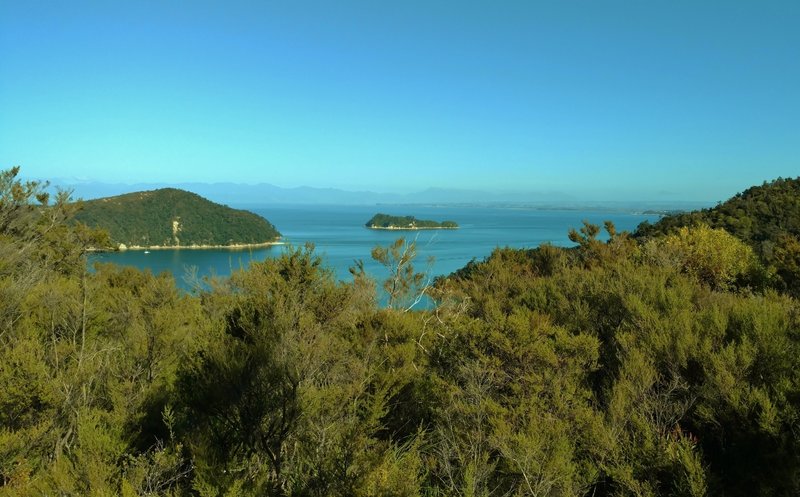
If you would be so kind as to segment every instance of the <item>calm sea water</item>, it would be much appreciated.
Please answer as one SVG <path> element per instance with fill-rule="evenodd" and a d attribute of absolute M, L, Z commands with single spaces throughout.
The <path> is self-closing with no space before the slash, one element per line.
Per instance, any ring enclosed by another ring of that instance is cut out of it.
<path fill-rule="evenodd" d="M 435 258 L 430 270 L 433 276 L 448 274 L 462 267 L 474 258 L 481 259 L 489 255 L 494 248 L 506 246 L 518 248 L 534 247 L 546 241 L 561 246 L 572 245 L 566 236 L 570 227 L 579 228 L 583 220 L 602 225 L 603 220 L 613 220 L 618 230 L 632 230 L 643 220 L 655 221 L 659 216 L 610 211 L 550 210 L 478 207 L 358 206 L 272 206 L 251 210 L 265 217 L 280 230 L 286 243 L 300 246 L 309 241 L 315 245 L 316 251 L 335 272 L 339 279 L 350 280 L 348 268 L 361 258 L 370 273 L 379 279 L 386 274 L 381 267 L 370 259 L 370 251 L 376 244 L 387 245 L 401 236 L 416 240 L 418 248 L 418 269 L 426 268 L 428 256 Z M 287 248 L 280 246 L 239 251 L 219 250 L 167 250 L 150 252 L 132 251 L 94 255 L 91 260 L 99 260 L 151 270 L 155 273 L 166 271 L 173 273 L 179 285 L 186 288 L 185 276 L 190 268 L 195 267 L 199 276 L 215 275 L 226 276 L 236 269 L 247 267 L 251 261 L 259 261 L 280 255 Z M 422 219 L 455 220 L 461 229 L 407 232 L 371 230 L 364 227 L 364 223 L 378 211 L 394 215 L 412 215 Z"/>

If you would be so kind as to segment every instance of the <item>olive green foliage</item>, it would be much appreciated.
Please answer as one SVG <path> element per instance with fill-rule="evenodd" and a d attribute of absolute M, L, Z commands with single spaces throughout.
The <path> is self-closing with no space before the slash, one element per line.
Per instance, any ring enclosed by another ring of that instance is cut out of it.
<path fill-rule="evenodd" d="M 415 447 L 378 437 L 391 395 L 401 386 L 415 349 L 407 346 L 397 349 L 363 321 L 376 319 L 374 311 L 365 313 L 375 296 L 352 285 L 339 285 L 310 248 L 290 250 L 285 257 L 254 264 L 248 272 L 236 274 L 219 291 L 207 296 L 210 320 L 219 323 L 208 347 L 181 375 L 183 418 L 179 431 L 184 432 L 197 461 L 196 482 L 202 495 L 219 495 L 234 487 L 256 495 L 374 495 L 369 489 L 387 485 L 379 479 L 390 477 L 398 481 L 416 476 L 405 469 L 402 476 L 396 475 L 403 462 L 413 460 Z M 390 361 L 397 372 L 391 376 L 381 362 Z"/>
<path fill-rule="evenodd" d="M 800 297 L 800 237 L 784 234 L 779 236 L 773 248 L 772 254 L 775 268 L 783 289 L 791 293 L 796 297 Z"/>
<path fill-rule="evenodd" d="M 440 222 L 429 220 L 421 220 L 411 216 L 395 216 L 379 213 L 364 224 L 370 228 L 414 229 L 421 229 L 442 228 L 451 229 L 458 228 L 458 224 L 453 221 L 446 221 Z"/>
<path fill-rule="evenodd" d="M 666 216 L 654 224 L 646 222 L 637 228 L 635 236 L 639 238 L 655 237 L 676 233 L 679 228 L 704 224 L 716 229 L 721 228 L 751 246 L 769 271 L 778 274 L 773 283 L 776 288 L 800 296 L 797 267 L 798 259 L 797 252 L 792 250 L 800 241 L 800 178 L 779 179 L 751 188 L 712 208 Z"/>
<path fill-rule="evenodd" d="M 582 244 L 572 252 L 545 246 L 529 251 L 498 249 L 484 262 L 474 263 L 438 286 L 444 307 L 458 310 L 465 302 L 462 327 L 449 323 L 453 341 L 460 340 L 458 360 L 448 360 L 441 366 L 446 375 L 467 371 L 466 377 L 453 380 L 467 390 L 479 388 L 482 405 L 451 439 L 474 441 L 477 427 L 482 426 L 481 444 L 473 445 L 476 475 L 483 475 L 482 489 L 504 488 L 527 495 L 784 495 L 798 492 L 797 419 L 799 320 L 797 301 L 783 295 L 727 293 L 709 283 L 702 272 L 688 271 L 680 264 L 656 264 L 639 253 L 614 250 L 615 240 L 595 243 L 598 228 L 587 228 Z M 499 421 L 519 402 L 527 409 L 537 405 L 535 427 L 514 433 Z M 525 490 L 531 481 L 559 485 L 547 491 Z M 516 354 L 523 354 L 530 373 L 517 369 Z M 524 461 L 532 461 L 535 477 L 522 471 Z M 534 450 L 541 445 L 551 451 L 545 455 Z"/>
<path fill-rule="evenodd" d="M 281 236 L 275 227 L 262 217 L 248 211 L 232 209 L 209 201 L 193 193 L 171 188 L 139 192 L 82 202 L 82 208 L 75 216 L 76 220 L 89 226 L 106 230 L 115 246 L 121 243 L 130 246 L 175 246 L 208 245 L 221 246 L 241 244 L 254 244 L 272 241 Z"/>
<path fill-rule="evenodd" d="M 724 202 L 712 208 L 666 216 L 653 225 L 647 223 L 639 227 L 636 234 L 642 236 L 669 232 L 676 228 L 704 223 L 714 228 L 722 228 L 746 242 L 762 242 L 776 239 L 781 233 L 787 233 L 793 236 L 800 236 L 800 177 L 776 180 L 752 187 Z"/>
<path fill-rule="evenodd" d="M 401 237 L 387 247 L 379 246 L 374 247 L 371 252 L 372 258 L 386 268 L 389 274 L 388 278 L 384 281 L 382 286 L 387 298 L 387 307 L 392 308 L 399 308 L 409 311 L 419 302 L 426 292 L 431 282 L 427 272 L 417 272 L 414 265 L 417 255 L 417 247 L 416 240 L 407 243 L 405 238 Z M 429 259 L 428 264 L 433 265 L 433 259 Z"/>
<path fill-rule="evenodd" d="M 600 227 L 588 224 L 570 233 L 575 248 L 500 249 L 432 285 L 415 268 L 417 246 L 402 239 L 371 254 L 390 270 L 384 289 L 390 296 L 389 306 L 378 306 L 377 284 L 357 264 L 351 282 L 339 282 L 310 246 L 297 247 L 189 294 L 177 290 L 172 277 L 103 264 L 88 272 L 83 254 L 97 236 L 70 221 L 74 207 L 63 193 L 51 204 L 38 183 L 19 183 L 13 170 L 0 174 L 0 468 L 0 496 L 76 495 L 169 496 L 746 496 L 797 495 L 800 491 L 800 312 L 796 298 L 750 284 L 751 250 L 723 231 L 701 225 L 640 242 L 606 224 L 607 241 L 599 241 Z M 434 298 L 436 306 L 416 312 L 407 305 L 423 294 Z M 785 239 L 775 257 L 796 261 L 797 247 Z"/>
<path fill-rule="evenodd" d="M 681 227 L 674 233 L 655 239 L 649 240 L 644 246 L 645 257 L 649 257 L 654 264 L 672 266 L 715 288 L 728 288 L 738 280 L 741 281 L 759 270 L 758 262 L 752 248 L 723 229 L 714 229 L 701 224 L 693 227 Z"/>

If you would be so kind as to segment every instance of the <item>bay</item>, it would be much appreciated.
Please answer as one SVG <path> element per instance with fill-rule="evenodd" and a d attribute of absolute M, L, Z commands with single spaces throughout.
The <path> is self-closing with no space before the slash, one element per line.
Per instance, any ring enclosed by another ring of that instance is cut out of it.
<path fill-rule="evenodd" d="M 606 220 L 612 220 L 618 229 L 631 231 L 644 220 L 655 221 L 659 216 L 615 210 L 552 210 L 524 208 L 403 205 L 355 206 L 279 205 L 249 209 L 273 223 L 281 231 L 285 244 L 296 246 L 312 243 L 326 265 L 342 280 L 350 280 L 349 268 L 358 260 L 362 260 L 368 272 L 378 279 L 385 277 L 386 271 L 370 259 L 370 251 L 376 245 L 388 245 L 401 236 L 416 241 L 418 255 L 416 268 L 427 270 L 431 276 L 446 275 L 462 267 L 474 258 L 480 260 L 487 256 L 497 247 L 532 248 L 546 242 L 559 246 L 571 246 L 566 234 L 570 228 L 579 228 L 584 220 L 600 225 Z M 94 254 L 89 262 L 101 261 L 147 269 L 155 273 L 166 271 L 173 273 L 179 286 L 189 288 L 185 276 L 195 268 L 198 276 L 229 276 L 234 270 L 246 268 L 251 262 L 281 255 L 288 247 L 279 245 L 249 250 L 172 250 L 134 251 Z M 412 215 L 420 219 L 455 220 L 461 228 L 455 230 L 388 231 L 367 229 L 363 224 L 378 212 L 394 215 Z M 428 267 L 428 257 L 434 260 Z"/>

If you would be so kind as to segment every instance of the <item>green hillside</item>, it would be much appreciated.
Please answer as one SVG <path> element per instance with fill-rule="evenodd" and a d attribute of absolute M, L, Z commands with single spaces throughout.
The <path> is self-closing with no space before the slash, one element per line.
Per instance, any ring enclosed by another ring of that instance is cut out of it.
<path fill-rule="evenodd" d="M 379 213 L 374 216 L 365 224 L 368 228 L 375 229 L 400 229 L 404 230 L 425 229 L 453 229 L 458 228 L 458 224 L 453 221 L 446 221 L 440 222 L 429 220 L 421 220 L 411 216 L 395 216 Z"/>
<path fill-rule="evenodd" d="M 265 219 L 249 211 L 233 209 L 210 201 L 194 193 L 171 188 L 138 192 L 83 202 L 83 208 L 76 216 L 76 220 L 90 226 L 104 229 L 108 232 L 113 243 L 144 247 L 155 246 L 183 247 L 194 246 L 222 246 L 271 242 L 281 236 L 275 227 Z"/>
<path fill-rule="evenodd" d="M 766 241 L 775 241 L 783 234 L 800 237 L 800 178 L 794 179 L 779 179 L 749 188 L 726 201 L 712 208 L 666 216 L 654 224 L 644 223 L 637 229 L 636 236 L 649 236 L 669 233 L 680 227 L 704 223 L 714 228 L 723 228 L 738 238 L 750 243 L 759 244 Z"/>
<path fill-rule="evenodd" d="M 667 216 L 652 224 L 646 222 L 641 224 L 634 235 L 638 238 L 651 238 L 676 232 L 682 227 L 705 224 L 713 228 L 721 228 L 749 244 L 760 257 L 763 263 L 774 273 L 776 287 L 800 295 L 800 178 L 779 179 L 749 188 L 713 208 Z"/>

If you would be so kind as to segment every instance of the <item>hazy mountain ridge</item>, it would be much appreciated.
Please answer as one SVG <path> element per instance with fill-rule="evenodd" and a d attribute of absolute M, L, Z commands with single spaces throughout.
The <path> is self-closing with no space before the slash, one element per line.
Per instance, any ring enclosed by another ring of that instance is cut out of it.
<path fill-rule="evenodd" d="M 241 207 L 276 204 L 347 205 L 408 204 L 447 205 L 489 205 L 498 207 L 521 208 L 587 209 L 636 211 L 653 210 L 659 211 L 682 210 L 691 210 L 710 206 L 708 202 L 669 200 L 626 201 L 608 200 L 597 201 L 581 199 L 567 193 L 555 191 L 529 192 L 493 192 L 463 189 L 429 188 L 414 193 L 385 193 L 370 191 L 353 191 L 334 188 L 319 188 L 306 186 L 285 188 L 266 183 L 251 185 L 231 182 L 215 183 L 190 182 L 173 184 L 159 183 L 144 183 L 130 184 L 76 181 L 72 179 L 60 179 L 52 182 L 55 187 L 71 190 L 74 198 L 91 199 L 123 194 L 129 192 L 171 187 L 194 192 L 214 202 Z"/>
<path fill-rule="evenodd" d="M 194 192 L 213 201 L 228 204 L 341 204 L 358 205 L 384 203 L 400 204 L 407 203 L 444 203 L 570 201 L 575 200 L 572 196 L 559 192 L 499 193 L 476 190 L 437 188 L 428 188 L 414 193 L 386 193 L 363 190 L 355 191 L 333 188 L 321 188 L 305 186 L 286 188 L 267 183 L 247 184 L 227 182 L 213 183 L 192 182 L 176 183 L 141 183 L 131 184 L 119 183 L 87 182 L 68 179 L 60 179 L 52 182 L 53 186 L 72 191 L 75 198 L 92 199 L 123 194 L 133 191 L 155 190 L 161 188 L 175 188 Z"/>

